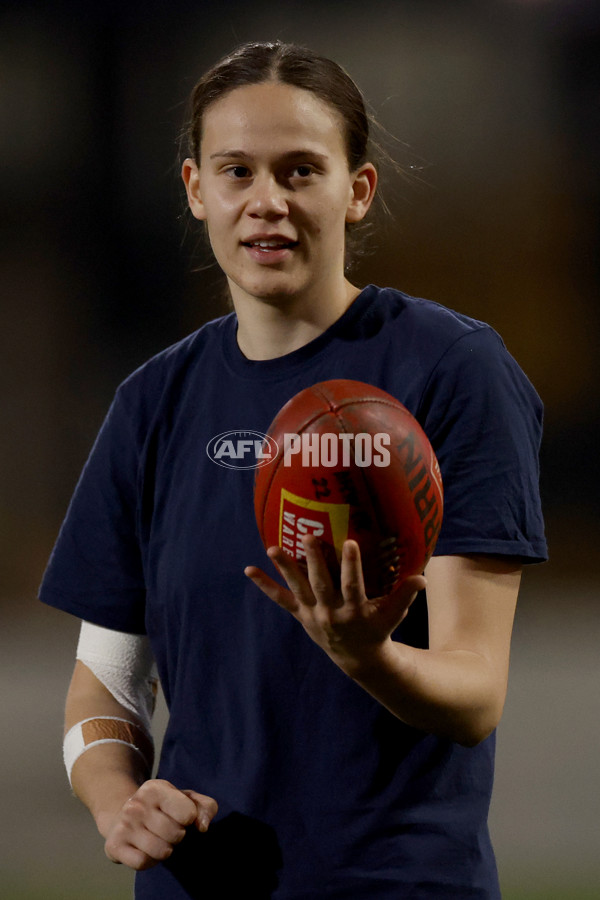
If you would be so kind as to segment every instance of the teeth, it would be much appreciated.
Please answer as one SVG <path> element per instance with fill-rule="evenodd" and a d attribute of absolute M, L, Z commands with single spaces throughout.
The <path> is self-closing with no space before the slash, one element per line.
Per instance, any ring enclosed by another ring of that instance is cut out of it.
<path fill-rule="evenodd" d="M 247 246 L 256 247 L 262 249 L 278 249 L 287 248 L 294 245 L 296 242 L 292 241 L 270 240 L 258 240 L 256 241 L 248 242 Z"/>

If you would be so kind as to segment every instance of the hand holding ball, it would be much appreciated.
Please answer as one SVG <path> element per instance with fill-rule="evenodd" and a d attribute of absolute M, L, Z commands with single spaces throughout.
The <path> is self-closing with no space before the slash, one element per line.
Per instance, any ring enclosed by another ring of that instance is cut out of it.
<path fill-rule="evenodd" d="M 256 470 L 254 497 L 255 513 L 261 538 L 266 548 L 277 545 L 302 564 L 304 554 L 302 539 L 307 533 L 318 536 L 331 571 L 337 568 L 345 539 L 355 539 L 360 547 L 367 597 L 388 595 L 407 576 L 422 573 L 433 552 L 442 522 L 443 492 L 438 462 L 425 434 L 410 412 L 391 395 L 370 385 L 350 380 L 338 379 L 319 383 L 298 393 L 281 409 L 267 432 L 279 447 L 274 462 Z"/>

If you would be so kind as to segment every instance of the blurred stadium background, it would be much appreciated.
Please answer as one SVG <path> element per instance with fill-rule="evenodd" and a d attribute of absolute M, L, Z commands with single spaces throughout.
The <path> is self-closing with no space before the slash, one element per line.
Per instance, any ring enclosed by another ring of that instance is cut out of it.
<path fill-rule="evenodd" d="M 0 156 L 3 438 L 0 471 L 1 584 L 0 695 L 2 786 L 0 793 L 0 895 L 11 900 L 117 900 L 131 896 L 131 874 L 108 863 L 86 812 L 69 794 L 61 762 L 62 705 L 73 659 L 78 623 L 35 602 L 37 586 L 78 474 L 118 382 L 140 362 L 222 311 L 219 282 L 187 222 L 178 181 L 178 140 L 190 88 L 205 67 L 242 40 L 278 38 L 299 41 L 339 60 L 363 88 L 375 114 L 392 136 L 388 148 L 413 177 L 386 184 L 395 222 L 381 229 L 372 254 L 355 274 L 356 281 L 395 285 L 488 321 L 496 327 L 543 397 L 547 408 L 542 483 L 552 559 L 548 565 L 526 572 L 515 632 L 510 690 L 498 740 L 497 780 L 491 822 L 506 900 L 584 900 L 600 896 L 598 756 L 600 740 L 598 578 L 598 399 L 600 172 L 600 5 L 588 0 L 388 0 L 365 3 L 304 0 L 205 3 L 186 0 L 86 4 L 5 0 L 0 12 Z"/>

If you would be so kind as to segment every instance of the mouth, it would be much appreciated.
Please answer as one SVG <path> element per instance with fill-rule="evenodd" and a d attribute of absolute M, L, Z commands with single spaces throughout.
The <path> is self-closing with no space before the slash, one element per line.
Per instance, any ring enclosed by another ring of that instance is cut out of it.
<path fill-rule="evenodd" d="M 246 250 L 253 261 L 264 265 L 269 264 L 271 265 L 283 262 L 291 256 L 295 248 L 299 245 L 298 241 L 289 240 L 281 235 L 273 238 L 255 238 L 248 241 L 242 241 L 241 244 Z"/>
<path fill-rule="evenodd" d="M 275 251 L 285 249 L 292 249 L 298 245 L 299 241 L 292 241 L 281 238 L 276 238 L 272 239 L 258 239 L 247 241 L 242 241 L 243 246 L 256 250 L 266 252 Z"/>

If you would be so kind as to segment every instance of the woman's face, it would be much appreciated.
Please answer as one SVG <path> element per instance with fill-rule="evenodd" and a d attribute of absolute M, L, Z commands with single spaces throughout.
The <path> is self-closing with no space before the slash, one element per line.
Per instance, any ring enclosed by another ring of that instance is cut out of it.
<path fill-rule="evenodd" d="M 209 107 L 204 116 L 199 170 L 191 159 L 184 162 L 183 173 L 191 209 L 196 218 L 206 221 L 213 251 L 228 279 L 234 300 L 246 295 L 274 301 L 319 292 L 323 298 L 343 277 L 346 222 L 360 221 L 367 212 L 375 188 L 376 174 L 370 163 L 351 174 L 346 155 L 343 123 L 335 110 L 308 91 L 274 81 L 237 88 Z"/>

